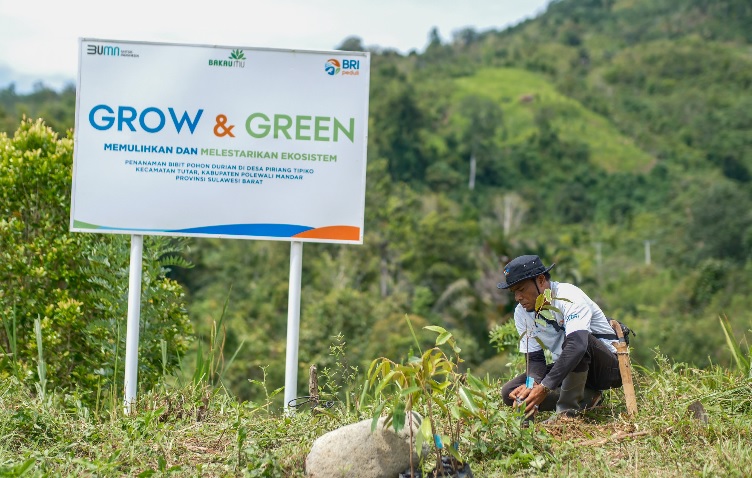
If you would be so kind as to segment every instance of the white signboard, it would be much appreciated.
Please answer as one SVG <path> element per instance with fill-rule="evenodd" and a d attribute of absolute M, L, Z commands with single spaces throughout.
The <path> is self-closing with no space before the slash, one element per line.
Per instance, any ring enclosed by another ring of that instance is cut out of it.
<path fill-rule="evenodd" d="M 149 235 L 199 236 L 318 242 L 363 243 L 370 53 L 301 51 L 80 39 L 71 218 L 71 231 Z"/>

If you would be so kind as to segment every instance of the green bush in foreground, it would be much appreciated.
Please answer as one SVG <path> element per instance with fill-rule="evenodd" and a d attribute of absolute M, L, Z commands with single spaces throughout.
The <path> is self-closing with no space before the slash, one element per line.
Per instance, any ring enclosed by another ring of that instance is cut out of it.
<path fill-rule="evenodd" d="M 17 377 L 29 385 L 38 383 L 38 365 L 46 365 L 46 390 L 76 391 L 83 403 L 94 403 L 106 396 L 119 401 L 125 345 L 128 286 L 129 240 L 124 236 L 69 233 L 69 214 L 73 144 L 71 136 L 60 138 L 41 121 L 25 120 L 12 138 L 0 133 L 0 322 L 0 378 Z M 144 253 L 140 342 L 139 383 L 142 388 L 152 387 L 164 373 L 170 373 L 178 364 L 178 355 L 185 353 L 191 328 L 185 311 L 182 286 L 165 277 L 167 257 L 182 250 L 182 243 L 162 238 L 147 238 Z M 42 339 L 42 358 L 40 362 L 34 321 L 39 319 Z M 162 354 L 163 342 L 169 354 Z"/>

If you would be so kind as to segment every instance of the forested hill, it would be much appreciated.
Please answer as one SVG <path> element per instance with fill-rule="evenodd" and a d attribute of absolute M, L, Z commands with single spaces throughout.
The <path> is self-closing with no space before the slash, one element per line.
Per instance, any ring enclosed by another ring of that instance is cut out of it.
<path fill-rule="evenodd" d="M 496 289 L 502 263 L 518 254 L 535 253 L 556 264 L 554 279 L 577 282 L 610 314 L 637 330 L 636 359 L 649 367 L 657 348 L 672 359 L 702 365 L 729 361 L 718 315 L 727 315 L 739 337 L 752 328 L 747 295 L 752 286 L 752 26 L 752 4 L 747 0 L 565 0 L 552 3 L 541 16 L 504 31 L 459 31 L 447 42 L 433 30 L 426 52 L 401 55 L 388 49 L 373 48 L 371 84 L 365 245 L 361 246 L 306 245 L 300 358 L 303 364 L 362 366 L 378 355 L 404 356 L 412 341 L 403 316 L 409 313 L 417 325 L 438 324 L 455 330 L 471 368 L 496 375 L 506 373 L 507 358 L 493 347 L 506 339 L 496 327 L 508 321 L 512 308 L 509 296 Z M 197 267 L 172 273 L 187 289 L 191 317 L 198 331 L 206 333 L 212 318 L 217 320 L 229 288 L 227 350 L 232 352 L 244 341 L 228 379 L 238 394 L 252 395 L 247 379 L 265 365 L 271 381 L 283 382 L 289 250 L 287 243 L 193 240 L 185 256 Z M 41 87 L 30 95 L 19 95 L 11 88 L 0 92 L 0 127 L 12 135 L 22 114 L 42 117 L 59 132 L 73 126 L 74 89 L 58 93 Z M 340 49 L 363 49 L 363 40 L 348 37 Z M 331 344 L 345 349 L 344 355 L 330 354 Z"/>

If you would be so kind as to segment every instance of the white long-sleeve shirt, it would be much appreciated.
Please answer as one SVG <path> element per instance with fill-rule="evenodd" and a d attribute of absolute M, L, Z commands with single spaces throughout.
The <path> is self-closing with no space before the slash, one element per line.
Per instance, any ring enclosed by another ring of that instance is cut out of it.
<path fill-rule="evenodd" d="M 551 351 L 554 362 L 559 358 L 565 336 L 579 330 L 583 330 L 595 334 L 614 334 L 613 329 L 600 307 L 579 288 L 573 284 L 551 281 L 551 288 L 554 299 L 552 305 L 560 310 L 560 312 L 551 311 L 557 324 L 561 330 L 557 330 L 552 323 L 538 323 L 534 320 L 535 312 L 527 312 L 519 303 L 514 312 L 515 325 L 521 338 L 519 346 L 520 352 L 529 353 L 541 350 L 545 348 Z M 601 338 L 608 348 L 615 353 L 615 349 L 611 343 L 614 340 Z M 568 301 L 555 299 L 568 299 Z"/>

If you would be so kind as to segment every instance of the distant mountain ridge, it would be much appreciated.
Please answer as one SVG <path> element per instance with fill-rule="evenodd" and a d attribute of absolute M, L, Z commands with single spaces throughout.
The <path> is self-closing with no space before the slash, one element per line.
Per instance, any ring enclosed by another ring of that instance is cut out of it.
<path fill-rule="evenodd" d="M 29 94 L 40 88 L 45 87 L 60 92 L 69 85 L 74 85 L 76 80 L 62 75 L 53 75 L 41 77 L 36 75 L 23 74 L 15 71 L 10 67 L 6 65 L 0 65 L 0 90 L 9 88 L 13 86 L 15 92 L 22 95 Z"/>

